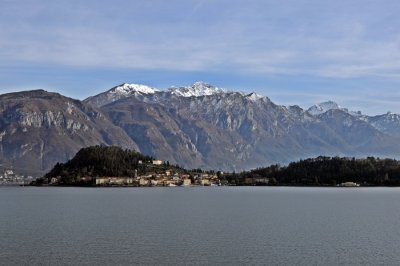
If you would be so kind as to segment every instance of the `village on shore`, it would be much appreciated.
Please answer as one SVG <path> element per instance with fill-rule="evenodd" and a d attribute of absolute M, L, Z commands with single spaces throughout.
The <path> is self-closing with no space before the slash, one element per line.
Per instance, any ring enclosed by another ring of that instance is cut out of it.
<path fill-rule="evenodd" d="M 236 185 L 235 183 L 231 183 L 226 179 L 224 177 L 224 173 L 220 171 L 216 172 L 212 171 L 208 172 L 200 171 L 184 171 L 172 167 L 169 169 L 165 169 L 165 162 L 160 160 L 153 160 L 151 163 L 145 163 L 139 160 L 139 167 L 141 166 L 147 169 L 145 174 L 139 174 L 137 169 L 134 170 L 134 175 L 129 177 L 117 176 L 110 176 L 94 177 L 86 176 L 80 177 L 80 182 L 94 186 L 98 186 L 102 187 L 113 186 L 142 187 L 164 187 L 187 186 L 223 186 Z M 243 181 L 247 185 L 268 185 L 270 179 L 266 178 L 261 178 L 257 179 L 249 178 Z M 56 176 L 49 179 L 47 184 L 43 182 L 43 185 L 54 185 L 56 186 L 61 184 L 61 176 Z"/>
<path fill-rule="evenodd" d="M 285 166 L 277 164 L 238 173 L 226 173 L 219 171 L 196 169 L 186 169 L 178 165 L 171 164 L 167 161 L 158 160 L 131 150 L 127 150 L 117 147 L 91 146 L 93 147 L 82 148 L 72 159 L 65 163 L 58 163 L 44 176 L 35 180 L 31 185 L 58 186 L 95 186 L 100 187 L 115 186 L 138 187 L 164 187 L 187 186 L 314 186 L 337 187 L 380 186 L 400 186 L 400 162 L 393 159 L 383 159 L 371 157 L 365 158 L 330 157 L 322 156 L 298 161 Z"/>
<path fill-rule="evenodd" d="M 11 169 L 5 169 L 2 174 L 0 171 L 0 186 L 10 186 L 23 185 L 27 185 L 34 181 L 36 178 L 30 175 L 25 175 L 19 174 L 15 172 Z"/>
<path fill-rule="evenodd" d="M 93 177 L 81 177 L 80 181 L 91 186 L 104 187 L 176 187 L 181 186 L 185 187 L 190 186 L 235 186 L 239 185 L 244 186 L 261 186 L 274 185 L 276 184 L 276 180 L 260 176 L 245 177 L 239 184 L 233 179 L 228 180 L 222 171 L 215 172 L 213 171 L 208 172 L 198 171 L 184 171 L 174 168 L 164 170 L 165 162 L 160 160 L 154 160 L 145 164 L 139 160 L 139 164 L 148 169 L 153 169 L 153 171 L 146 172 L 145 174 L 139 175 L 136 169 L 133 177 L 119 177 L 115 176 Z M 60 185 L 60 176 L 56 177 L 52 177 L 47 184 L 45 182 L 43 185 L 55 186 Z M 359 187 L 360 184 L 353 182 L 345 182 L 335 186 L 348 187 Z"/>

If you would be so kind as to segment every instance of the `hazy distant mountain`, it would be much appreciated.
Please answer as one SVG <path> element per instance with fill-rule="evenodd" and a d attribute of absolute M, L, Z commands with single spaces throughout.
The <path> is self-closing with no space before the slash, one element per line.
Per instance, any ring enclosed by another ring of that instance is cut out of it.
<path fill-rule="evenodd" d="M 330 110 L 340 110 L 347 111 L 347 109 L 343 108 L 342 108 L 335 102 L 331 101 L 327 101 L 322 103 L 316 104 L 312 106 L 307 110 L 310 114 L 314 115 L 318 115 L 326 112 Z"/>
<path fill-rule="evenodd" d="M 136 144 L 128 137 L 124 131 L 112 124 L 100 110 L 83 102 L 65 97 L 56 93 L 51 93 L 41 90 L 23 92 L 0 95 L 0 164 L 4 167 L 14 166 L 18 172 L 37 173 L 42 173 L 48 170 L 57 162 L 63 162 L 71 158 L 82 147 L 100 144 L 137 148 Z"/>
<path fill-rule="evenodd" d="M 388 112 L 387 114 L 379 115 L 371 117 L 366 117 L 366 121 L 374 127 L 382 132 L 383 132 L 389 135 L 396 136 L 400 137 L 400 115 Z"/>
<path fill-rule="evenodd" d="M 232 92 L 199 81 L 191 86 L 175 87 L 164 90 L 160 90 L 143 85 L 131 84 L 122 84 L 98 95 L 92 96 L 82 102 L 64 97 L 59 94 L 37 91 L 0 95 L 0 159 L 3 164 L 12 164 L 20 168 L 31 167 L 35 170 L 48 170 L 55 162 L 70 159 L 79 148 L 95 144 L 116 145 L 128 148 L 134 148 L 145 154 L 189 168 L 200 168 L 238 171 L 267 165 L 273 163 L 287 163 L 300 158 L 313 157 L 321 155 L 398 157 L 400 153 L 400 115 L 390 113 L 376 116 L 369 116 L 340 107 L 332 101 L 318 104 L 306 110 L 296 106 L 287 107 L 274 104 L 269 98 L 254 93 Z"/>
<path fill-rule="evenodd" d="M 385 114 L 381 115 L 371 116 L 364 115 L 359 111 L 350 111 L 346 108 L 343 108 L 333 101 L 323 102 L 324 103 L 317 104 L 311 107 L 307 110 L 310 114 L 315 115 L 319 115 L 331 110 L 340 110 L 345 112 L 357 119 L 367 122 L 370 125 L 380 131 L 389 135 L 396 136 L 400 137 L 400 115 L 389 112 Z"/>

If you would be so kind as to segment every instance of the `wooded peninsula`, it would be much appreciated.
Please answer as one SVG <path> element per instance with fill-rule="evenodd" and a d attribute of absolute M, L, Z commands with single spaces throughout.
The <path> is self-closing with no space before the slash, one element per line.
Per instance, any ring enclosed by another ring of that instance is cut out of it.
<path fill-rule="evenodd" d="M 162 161 L 142 154 L 138 152 L 117 147 L 95 146 L 81 149 L 72 159 L 65 163 L 57 163 L 50 172 L 35 181 L 33 185 L 89 186 L 188 186 L 199 185 L 203 186 L 226 185 L 240 186 L 253 185 L 274 186 L 278 185 L 303 186 L 335 186 L 349 182 L 363 186 L 400 186 L 400 161 L 392 159 L 383 159 L 372 157 L 363 158 L 333 157 L 322 156 L 298 161 L 285 166 L 277 164 L 239 173 L 224 173 L 220 171 L 206 171 L 199 169 L 188 170 L 176 165 L 172 165 L 167 161 Z"/>

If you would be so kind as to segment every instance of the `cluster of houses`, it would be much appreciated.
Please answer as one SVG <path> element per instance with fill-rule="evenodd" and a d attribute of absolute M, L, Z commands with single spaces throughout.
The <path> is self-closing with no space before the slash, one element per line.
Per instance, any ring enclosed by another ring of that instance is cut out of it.
<path fill-rule="evenodd" d="M 16 173 L 12 170 L 7 169 L 1 174 L 0 175 L 0 185 L 24 185 L 28 184 L 34 180 L 35 179 L 31 176 L 26 176 L 20 175 Z"/>
<path fill-rule="evenodd" d="M 216 175 L 204 173 L 193 174 L 181 173 L 175 173 L 171 170 L 167 170 L 162 173 L 148 173 L 145 175 L 136 175 L 133 177 L 97 177 L 95 185 L 100 186 L 139 186 L 143 187 L 154 186 L 190 186 L 194 185 L 201 186 L 217 186 L 224 185 L 224 182 L 219 179 Z"/>
<path fill-rule="evenodd" d="M 142 187 L 154 187 L 195 186 L 216 186 L 239 185 L 245 185 L 249 186 L 254 185 L 269 185 L 270 179 L 259 176 L 255 176 L 243 178 L 238 182 L 235 180 L 231 180 L 231 184 L 227 179 L 223 178 L 223 173 L 219 171 L 217 175 L 213 172 L 201 172 L 200 170 L 189 172 L 182 169 L 170 168 L 162 160 L 154 160 L 146 163 L 139 161 L 138 163 L 139 167 L 142 167 L 141 171 L 135 170 L 134 172 L 134 176 L 127 176 L 123 177 L 119 176 L 87 177 L 79 177 L 79 181 L 88 184 L 92 184 L 96 186 L 119 186 Z M 53 177 L 45 184 L 52 185 L 59 185 L 61 180 L 61 176 Z M 145 173 L 143 174 L 138 174 L 138 172 Z"/>
<path fill-rule="evenodd" d="M 174 186 L 221 186 L 232 185 L 225 179 L 220 179 L 216 174 L 200 173 L 176 173 L 172 174 L 172 170 L 168 170 L 163 173 L 149 173 L 145 175 L 130 177 L 97 177 L 95 184 L 98 186 L 139 186 L 144 187 L 167 186 L 173 187 Z M 268 185 L 270 182 L 270 178 L 259 177 L 255 178 L 245 178 L 242 184 L 247 186 L 256 185 Z"/>

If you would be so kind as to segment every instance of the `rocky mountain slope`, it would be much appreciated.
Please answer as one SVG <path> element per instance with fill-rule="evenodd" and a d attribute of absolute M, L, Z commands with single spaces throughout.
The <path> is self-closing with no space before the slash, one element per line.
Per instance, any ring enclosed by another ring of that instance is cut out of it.
<path fill-rule="evenodd" d="M 82 101 L 70 99 L 58 94 L 41 91 L 35 91 L 0 95 L 0 164 L 9 164 L 21 169 L 28 168 L 38 171 L 48 170 L 57 161 L 64 162 L 72 157 L 76 151 L 85 146 L 102 144 L 133 148 L 145 154 L 189 168 L 217 169 L 227 171 L 238 171 L 263 166 L 274 163 L 286 163 L 302 158 L 324 155 L 331 156 L 374 156 L 398 158 L 400 151 L 400 116 L 392 113 L 375 116 L 369 116 L 343 108 L 332 102 L 321 103 L 306 110 L 296 106 L 280 106 L 272 102 L 269 98 L 252 93 L 235 92 L 217 88 L 209 84 L 198 82 L 191 86 L 183 87 L 173 87 L 166 90 L 160 90 L 143 85 L 131 84 L 123 84 Z"/>
<path fill-rule="evenodd" d="M 7 168 L 12 166 L 18 172 L 34 174 L 40 174 L 50 169 L 57 162 L 64 162 L 72 157 L 80 148 L 97 144 L 112 145 L 117 145 L 125 147 L 139 148 L 122 129 L 113 125 L 104 113 L 98 109 L 80 101 L 71 99 L 55 93 L 51 93 L 40 90 L 0 95 L 0 165 Z"/>
<path fill-rule="evenodd" d="M 99 106 L 107 114 L 114 124 L 124 129 L 137 144 L 142 152 L 153 156 L 167 159 L 171 162 L 181 164 L 186 167 L 196 167 L 229 170 L 239 170 L 252 168 L 272 163 L 286 163 L 300 158 L 323 155 L 360 156 L 373 155 L 387 157 L 393 157 L 399 154 L 400 148 L 396 133 L 396 124 L 387 123 L 391 119 L 380 117 L 369 117 L 356 112 L 351 112 L 333 102 L 322 103 L 305 110 L 297 106 L 288 107 L 276 105 L 267 98 L 254 93 L 230 92 L 199 82 L 189 87 L 176 87 L 163 91 L 154 90 L 145 92 L 134 90 L 115 101 L 115 88 L 108 92 L 89 98 L 85 102 Z M 99 101 L 98 97 L 109 100 Z M 128 86 L 124 84 L 119 87 Z"/>

